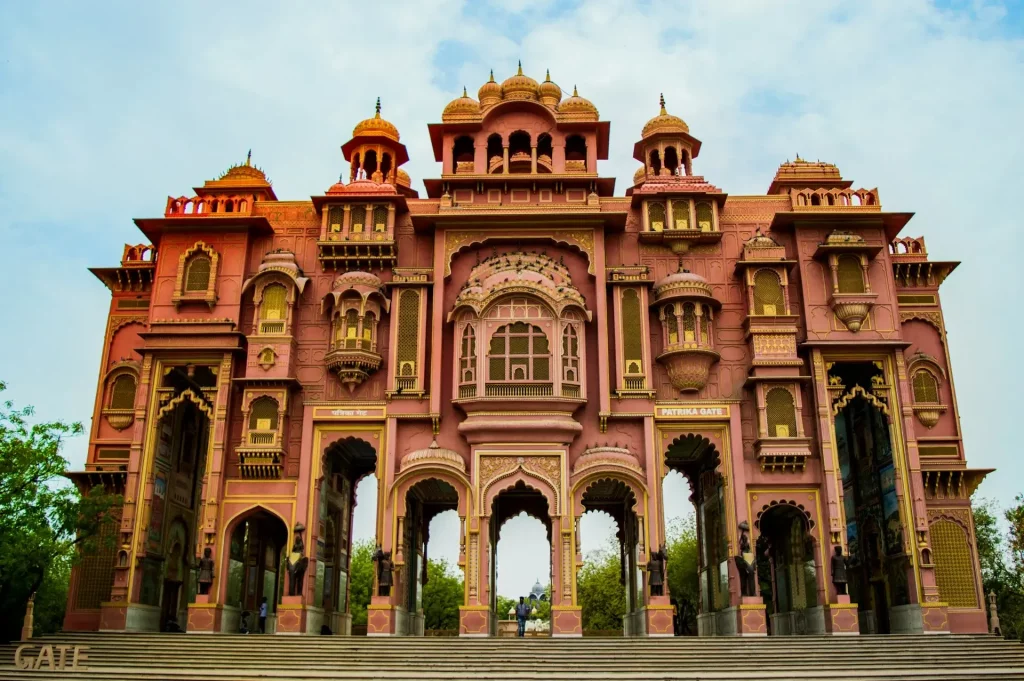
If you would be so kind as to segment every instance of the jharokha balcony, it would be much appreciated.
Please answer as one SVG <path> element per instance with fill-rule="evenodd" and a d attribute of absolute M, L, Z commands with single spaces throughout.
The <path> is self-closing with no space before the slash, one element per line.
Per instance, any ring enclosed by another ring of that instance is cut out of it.
<path fill-rule="evenodd" d="M 332 344 L 331 349 L 325 356 L 325 362 L 328 369 L 338 375 L 342 383 L 346 385 L 350 391 L 363 382 L 380 367 L 383 358 L 377 352 L 376 342 L 355 338 L 346 338 Z"/>
<path fill-rule="evenodd" d="M 347 386 L 350 392 L 381 367 L 382 360 L 377 343 L 377 327 L 382 314 L 389 310 L 389 301 L 383 294 L 381 280 L 370 272 L 350 271 L 336 277 L 331 290 L 322 300 L 322 313 L 330 315 L 332 322 L 332 344 L 324 359 L 327 368 L 336 373 L 343 384 Z"/>
<path fill-rule="evenodd" d="M 703 278 L 686 270 L 682 270 L 663 279 L 655 287 L 655 300 L 663 330 L 663 351 L 656 359 L 665 366 L 672 385 L 680 391 L 688 392 L 702 390 L 707 383 L 711 367 L 720 357 L 713 344 L 713 313 L 721 304 L 713 297 L 710 287 Z"/>

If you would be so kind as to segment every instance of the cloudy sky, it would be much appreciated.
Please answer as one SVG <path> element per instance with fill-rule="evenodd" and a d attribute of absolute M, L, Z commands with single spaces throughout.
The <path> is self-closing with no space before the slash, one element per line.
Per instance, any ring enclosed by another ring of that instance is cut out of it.
<path fill-rule="evenodd" d="M 964 261 L 942 289 L 966 448 L 972 467 L 1001 468 L 978 492 L 1005 504 L 1024 490 L 1016 438 L 1023 375 L 1019 353 L 1022 232 L 1013 197 L 1021 194 L 1024 105 L 1024 8 L 1020 2 L 954 1 L 677 2 L 592 0 L 585 2 L 420 0 L 405 2 L 44 2 L 0 2 L 0 286 L 7 295 L 0 342 L 0 378 L 10 385 L 5 397 L 36 406 L 41 417 L 88 420 L 96 384 L 108 292 L 85 268 L 117 264 L 123 243 L 142 240 L 130 219 L 161 214 L 167 194 L 179 195 L 244 158 L 247 149 L 272 178 L 279 198 L 299 199 L 323 192 L 344 169 L 339 147 L 380 95 L 385 116 L 399 127 L 412 159 L 406 167 L 415 182 L 438 174 L 425 128 L 465 86 L 474 94 L 492 67 L 499 81 L 514 72 L 517 59 L 538 80 L 548 68 L 555 82 L 592 100 L 612 124 L 610 154 L 601 174 L 617 176 L 620 193 L 636 168 L 630 150 L 663 91 L 670 111 L 683 117 L 704 146 L 694 168 L 731 194 L 764 193 L 777 166 L 795 155 L 834 162 L 857 187 L 878 187 L 886 210 L 917 212 L 904 233 L 926 236 L 931 258 Z M 501 552 L 501 593 L 520 594 L 548 571 L 543 532 L 525 522 L 508 524 Z M 608 528 L 598 520 L 584 538 L 586 550 L 599 546 Z M 453 533 L 438 529 L 435 555 L 451 555 Z M 66 452 L 76 468 L 83 462 L 85 441 L 70 441 Z M 686 489 L 675 490 L 673 514 L 684 514 Z"/>

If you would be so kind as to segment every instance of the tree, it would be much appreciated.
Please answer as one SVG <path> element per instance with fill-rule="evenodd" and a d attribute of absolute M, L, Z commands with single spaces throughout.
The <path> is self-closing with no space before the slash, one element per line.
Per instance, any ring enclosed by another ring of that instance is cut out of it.
<path fill-rule="evenodd" d="M 988 593 L 995 593 L 1002 634 L 1008 638 L 1019 639 L 1024 635 L 1024 547 L 1021 542 L 1024 537 L 1024 494 L 1015 498 L 1016 504 L 1002 514 L 1010 527 L 1006 543 L 999 530 L 997 516 L 998 511 L 991 500 L 981 499 L 972 504 L 977 546 L 981 568 L 986 607 Z"/>
<path fill-rule="evenodd" d="M 63 477 L 68 464 L 60 452 L 65 437 L 83 434 L 82 424 L 59 421 L 30 423 L 35 411 L 30 407 L 17 409 L 8 401 L 0 404 L 0 612 L 6 613 L 0 622 L 0 641 L 17 637 L 29 597 L 43 587 L 51 570 L 51 589 L 40 594 L 35 612 L 35 618 L 51 627 L 63 617 L 63 604 L 66 600 L 66 585 L 63 599 L 54 583 L 81 553 L 112 548 L 111 539 L 103 540 L 104 528 L 117 522 L 115 514 L 107 512 L 121 504 L 121 496 L 108 494 L 98 487 L 83 495 Z M 50 608 L 61 608 L 60 612 L 50 612 Z M 0 392 L 7 387 L 0 381 Z"/>
<path fill-rule="evenodd" d="M 623 624 L 622 618 L 626 613 L 626 588 L 621 582 L 622 573 L 618 541 L 612 536 L 605 547 L 589 553 L 577 576 L 577 592 L 578 602 L 582 609 L 582 628 L 586 631 L 599 631 L 622 630 Z"/>
<path fill-rule="evenodd" d="M 371 594 L 374 578 L 374 567 L 372 556 L 375 547 L 372 540 L 362 540 L 353 543 L 350 567 L 350 609 L 353 625 L 367 625 L 367 608 L 371 601 Z"/>
<path fill-rule="evenodd" d="M 496 615 L 498 619 L 505 619 L 510 618 L 508 614 L 510 610 L 514 610 L 515 606 L 518 602 L 518 599 L 499 595 L 497 598 Z"/>
<path fill-rule="evenodd" d="M 428 630 L 457 630 L 459 626 L 459 606 L 463 604 L 464 584 L 462 574 L 456 567 L 453 571 L 445 560 L 428 559 L 427 572 L 429 581 L 423 586 L 422 603 L 424 614 L 424 628 Z"/>
<path fill-rule="evenodd" d="M 698 548 L 695 521 L 693 516 L 675 520 L 668 526 L 666 547 L 668 555 L 667 564 L 667 578 L 670 596 L 677 608 L 681 633 L 685 635 L 696 635 L 696 616 L 700 597 L 698 563 Z"/>

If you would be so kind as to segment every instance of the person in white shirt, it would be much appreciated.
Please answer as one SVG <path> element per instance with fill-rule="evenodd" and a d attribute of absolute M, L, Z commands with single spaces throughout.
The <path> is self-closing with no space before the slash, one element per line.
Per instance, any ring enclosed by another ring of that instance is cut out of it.
<path fill-rule="evenodd" d="M 259 627 L 260 633 L 266 633 L 266 621 L 268 613 L 268 605 L 267 598 L 264 597 L 259 607 Z"/>

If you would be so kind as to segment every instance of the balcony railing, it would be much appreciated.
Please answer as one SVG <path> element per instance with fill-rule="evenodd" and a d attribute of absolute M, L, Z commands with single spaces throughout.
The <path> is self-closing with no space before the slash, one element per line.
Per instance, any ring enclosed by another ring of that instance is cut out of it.
<path fill-rule="evenodd" d="M 474 384 L 467 384 L 459 386 L 459 399 L 470 398 L 475 397 L 477 393 L 477 386 Z"/>
<path fill-rule="evenodd" d="M 644 376 L 635 377 L 625 376 L 623 382 L 625 390 L 647 390 L 646 379 Z"/>
<path fill-rule="evenodd" d="M 248 434 L 248 444 L 252 446 L 274 446 L 276 439 L 276 431 L 250 431 Z"/>
<path fill-rule="evenodd" d="M 375 341 L 359 338 L 343 338 L 332 343 L 331 351 L 360 350 L 373 353 L 377 353 L 376 343 Z"/>
<path fill-rule="evenodd" d="M 408 391 L 415 390 L 416 387 L 417 377 L 411 376 L 395 377 L 395 384 L 396 390 L 403 391 Z"/>
<path fill-rule="evenodd" d="M 277 335 L 285 333 L 285 320 L 276 320 L 274 321 L 260 321 L 259 331 L 261 335 Z"/>

